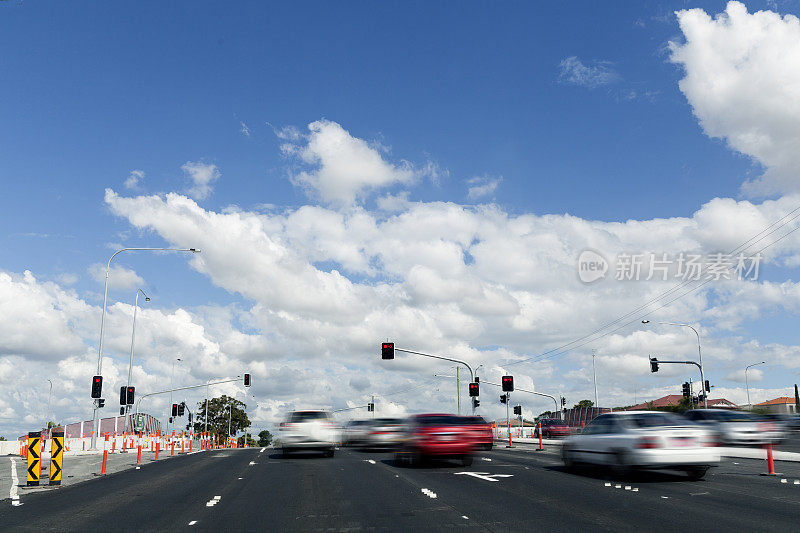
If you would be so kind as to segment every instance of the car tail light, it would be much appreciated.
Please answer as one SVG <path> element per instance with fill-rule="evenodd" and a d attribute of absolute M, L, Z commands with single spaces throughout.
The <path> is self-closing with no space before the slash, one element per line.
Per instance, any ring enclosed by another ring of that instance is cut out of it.
<path fill-rule="evenodd" d="M 643 449 L 651 449 L 660 447 L 659 439 L 655 437 L 643 437 L 636 443 L 636 448 Z"/>

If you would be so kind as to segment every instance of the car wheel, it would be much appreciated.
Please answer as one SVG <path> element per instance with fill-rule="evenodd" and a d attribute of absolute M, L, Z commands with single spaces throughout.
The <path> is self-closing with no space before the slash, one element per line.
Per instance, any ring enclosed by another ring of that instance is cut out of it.
<path fill-rule="evenodd" d="M 685 469 L 690 479 L 695 480 L 699 480 L 703 479 L 707 472 L 710 466 L 698 466 L 696 467 L 692 467 Z"/>
<path fill-rule="evenodd" d="M 627 477 L 631 472 L 631 466 L 628 452 L 625 450 L 617 450 L 614 456 L 614 462 L 612 466 L 612 471 L 615 476 L 620 477 Z"/>
<path fill-rule="evenodd" d="M 335 453 L 334 449 L 330 449 L 325 451 L 325 457 L 330 457 L 328 458 L 334 457 L 334 453 Z"/>
<path fill-rule="evenodd" d="M 473 457 L 470 455 L 465 455 L 461 457 L 461 462 L 462 466 L 467 467 L 472 465 L 473 461 Z"/>
<path fill-rule="evenodd" d="M 287 448 L 283 447 L 281 450 L 283 459 L 284 458 L 288 458 L 291 452 L 291 450 Z"/>

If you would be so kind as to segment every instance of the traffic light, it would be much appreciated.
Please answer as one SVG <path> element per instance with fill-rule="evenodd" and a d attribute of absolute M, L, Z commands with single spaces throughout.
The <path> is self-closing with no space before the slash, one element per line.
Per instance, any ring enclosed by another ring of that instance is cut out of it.
<path fill-rule="evenodd" d="M 126 400 L 128 405 L 132 405 L 134 404 L 135 392 L 135 387 L 127 387 L 127 389 Z"/>
<path fill-rule="evenodd" d="M 103 376 L 94 376 L 92 382 L 91 394 L 91 398 L 95 399 L 99 399 L 102 395 L 102 386 Z"/>
<path fill-rule="evenodd" d="M 475 376 L 475 383 L 479 383 L 480 381 L 480 380 L 479 376 Z"/>
<path fill-rule="evenodd" d="M 367 405 L 368 412 L 373 412 L 374 410 L 374 403 L 369 402 Z"/>
<path fill-rule="evenodd" d="M 522 415 L 521 406 L 518 405 L 513 407 L 513 414 L 518 415 Z"/>
<path fill-rule="evenodd" d="M 173 404 L 172 407 L 172 417 L 174 417 L 178 416 L 178 404 Z"/>
<path fill-rule="evenodd" d="M 182 403 L 178 405 L 178 416 L 184 416 L 185 412 L 185 403 L 182 402 Z"/>
<path fill-rule="evenodd" d="M 710 385 L 709 380 L 705 380 L 705 391 L 710 392 Z"/>
<path fill-rule="evenodd" d="M 124 415 L 125 409 L 124 407 L 120 407 L 120 416 Z"/>
<path fill-rule="evenodd" d="M 562 408 L 566 406 L 566 401 L 565 397 L 561 397 L 561 404 Z"/>
<path fill-rule="evenodd" d="M 507 395 L 504 394 L 500 396 L 500 401 L 502 404 L 506 404 L 507 402 Z"/>
<path fill-rule="evenodd" d="M 510 392 L 514 391 L 514 387 L 513 376 L 507 375 L 509 376 L 503 376 L 502 379 L 502 390 L 505 392 Z"/>
<path fill-rule="evenodd" d="M 126 387 L 121 385 L 120 390 L 120 405 L 126 405 L 127 397 Z"/>
<path fill-rule="evenodd" d="M 169 417 L 169 423 L 172 424 L 173 420 L 173 418 L 171 417 Z"/>
<path fill-rule="evenodd" d="M 658 371 L 659 367 L 658 361 L 657 358 L 650 357 L 650 361 L 651 371 L 652 372 L 654 373 Z"/>
<path fill-rule="evenodd" d="M 394 350 L 395 350 L 393 342 L 386 342 L 382 344 L 382 359 L 394 359 Z"/>
<path fill-rule="evenodd" d="M 250 382 L 251 378 L 249 373 L 245 373 L 244 376 L 244 386 L 246 387 L 250 387 Z"/>
<path fill-rule="evenodd" d="M 475 409 L 479 407 L 480 405 L 480 401 L 477 397 L 473 397 L 472 400 L 473 405 L 473 409 Z"/>
<path fill-rule="evenodd" d="M 469 383 L 469 396 L 471 397 L 475 397 L 479 396 L 479 384 L 476 382 L 472 382 L 474 383 Z"/>
<path fill-rule="evenodd" d="M 97 402 L 98 408 L 103 408 L 105 404 L 105 399 L 98 399 Z"/>
<path fill-rule="evenodd" d="M 190 412 L 188 415 L 188 422 L 191 424 L 193 420 L 193 414 Z"/>
<path fill-rule="evenodd" d="M 682 385 L 682 391 L 683 397 L 687 398 L 691 396 L 690 386 L 688 382 L 684 382 Z"/>

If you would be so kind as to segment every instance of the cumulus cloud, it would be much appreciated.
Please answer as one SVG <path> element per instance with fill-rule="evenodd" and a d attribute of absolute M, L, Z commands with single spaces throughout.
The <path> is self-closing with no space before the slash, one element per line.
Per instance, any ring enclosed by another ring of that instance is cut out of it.
<path fill-rule="evenodd" d="M 108 286 L 110 290 L 128 290 L 143 287 L 145 284 L 144 280 L 134 271 L 119 265 L 112 265 L 109 271 L 109 275 Z M 97 283 L 105 284 L 106 264 L 96 263 L 89 267 L 88 272 Z"/>
<path fill-rule="evenodd" d="M 292 182 L 327 203 L 342 206 L 351 205 L 371 191 L 399 184 L 410 184 L 426 172 L 415 169 L 408 161 L 390 162 L 384 157 L 386 151 L 384 147 L 353 136 L 338 123 L 326 120 L 319 120 L 308 125 L 309 134 L 304 136 L 294 135 L 294 130 L 280 136 L 289 141 L 281 146 L 283 153 L 294 158 L 301 169 L 292 175 Z M 428 171 L 438 174 L 438 167 L 428 167 Z"/>
<path fill-rule="evenodd" d="M 467 197 L 471 200 L 475 200 L 484 197 L 492 195 L 495 191 L 502 180 L 502 177 L 496 177 L 485 176 L 483 177 L 475 177 L 466 181 L 469 186 Z"/>
<path fill-rule="evenodd" d="M 132 170 L 129 175 L 127 179 L 125 180 L 124 185 L 127 189 L 134 189 L 138 187 L 139 183 L 145 176 L 145 172 L 141 170 Z"/>
<path fill-rule="evenodd" d="M 251 132 L 248 126 L 242 121 L 240 121 L 240 133 L 246 137 L 250 137 L 251 133 Z"/>
<path fill-rule="evenodd" d="M 724 11 L 713 18 L 700 8 L 676 12 L 685 42 L 670 42 L 671 60 L 684 68 L 685 76 L 678 85 L 688 100 L 705 133 L 711 137 L 724 139 L 732 149 L 747 155 L 765 167 L 764 175 L 743 184 L 742 191 L 749 196 L 767 196 L 800 190 L 800 65 L 800 20 L 794 15 L 783 16 L 771 11 L 748 12 L 744 4 L 730 1 Z"/>
<path fill-rule="evenodd" d="M 189 196 L 197 200 L 203 200 L 207 198 L 212 190 L 211 183 L 217 180 L 221 175 L 216 165 L 199 162 L 195 162 L 187 161 L 181 168 L 194 185 L 188 189 Z"/>
<path fill-rule="evenodd" d="M 593 89 L 602 86 L 611 84 L 619 80 L 619 74 L 609 66 L 608 62 L 598 62 L 593 65 L 587 66 L 577 56 L 571 56 L 562 60 L 559 64 L 559 72 L 558 79 L 562 83 L 581 86 Z"/>

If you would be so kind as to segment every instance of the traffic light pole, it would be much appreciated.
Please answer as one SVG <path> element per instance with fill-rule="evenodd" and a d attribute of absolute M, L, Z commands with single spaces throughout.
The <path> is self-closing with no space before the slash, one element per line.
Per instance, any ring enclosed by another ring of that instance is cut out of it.
<path fill-rule="evenodd" d="M 705 382 L 703 369 L 702 365 L 694 361 L 664 361 L 660 360 L 656 360 L 657 364 L 684 364 L 693 365 L 697 367 L 700 371 L 701 377 L 701 390 L 703 393 L 704 404 L 704 408 L 707 408 L 707 396 L 708 392 L 705 387 Z"/>
<path fill-rule="evenodd" d="M 514 391 L 518 391 L 532 394 L 549 398 L 553 400 L 556 406 L 556 412 L 560 412 L 558 401 L 556 397 L 546 394 L 528 390 L 517 387 L 515 387 Z M 484 383 L 495 386 L 502 387 L 502 385 L 486 381 L 481 382 Z"/>
<path fill-rule="evenodd" d="M 506 447 L 512 447 L 511 440 L 510 418 L 509 411 L 509 406 L 511 402 L 510 398 L 510 392 L 506 392 L 505 396 L 506 396 L 507 423 L 507 428 L 509 441 L 509 445 Z"/>
<path fill-rule="evenodd" d="M 189 390 L 207 386 L 239 381 L 241 376 L 235 377 L 237 378 L 225 380 L 184 387 L 170 389 L 141 395 L 137 403 L 136 413 L 137 419 L 139 413 L 141 401 L 146 397 L 170 393 L 183 390 Z M 207 427 L 207 405 L 206 407 L 206 429 Z"/>
<path fill-rule="evenodd" d="M 473 369 L 471 367 L 467 362 L 461 360 L 419 352 L 395 347 L 393 351 L 398 351 L 422 356 L 432 358 L 453 362 L 466 366 L 470 373 L 470 382 L 475 382 Z M 475 411 L 473 402 L 472 412 L 474 416 Z"/>

